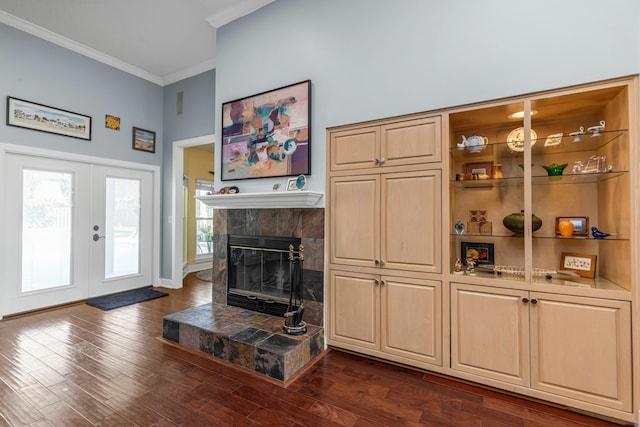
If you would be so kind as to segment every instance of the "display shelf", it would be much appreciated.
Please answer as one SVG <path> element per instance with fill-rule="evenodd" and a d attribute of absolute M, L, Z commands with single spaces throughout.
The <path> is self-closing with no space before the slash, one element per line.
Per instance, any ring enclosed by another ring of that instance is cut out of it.
<path fill-rule="evenodd" d="M 618 129 L 620 130 L 601 131 L 596 135 L 586 132 L 579 136 L 579 141 L 576 142 L 576 137 L 567 134 L 562 137 L 557 145 L 545 145 L 546 141 L 546 137 L 537 139 L 535 145 L 532 144 L 532 155 L 547 154 L 556 154 L 574 152 L 593 152 L 598 150 L 617 139 L 621 136 L 627 133 L 627 129 Z"/>
<path fill-rule="evenodd" d="M 265 209 L 288 208 L 309 208 L 318 207 L 324 195 L 322 192 L 308 191 L 304 190 L 302 191 L 274 192 L 256 193 L 245 193 L 214 195 L 200 196 L 196 197 L 208 206 L 221 209 L 243 209 L 260 208 Z"/>

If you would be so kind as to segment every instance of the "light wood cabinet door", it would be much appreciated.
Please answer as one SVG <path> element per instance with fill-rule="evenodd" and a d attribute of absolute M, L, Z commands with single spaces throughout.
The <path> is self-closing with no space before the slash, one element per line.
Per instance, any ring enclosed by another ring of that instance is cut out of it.
<path fill-rule="evenodd" d="M 531 294 L 531 302 L 538 302 L 530 305 L 531 333 L 531 384 L 532 388 L 607 407 L 625 411 L 632 411 L 631 310 L 629 302 L 547 294 Z"/>
<path fill-rule="evenodd" d="M 331 179 L 331 185 L 330 236 L 331 240 L 330 251 L 330 262 L 335 263 L 366 267 L 376 267 L 379 260 L 380 246 L 380 175 L 363 175 L 352 177 L 335 177 Z"/>
<path fill-rule="evenodd" d="M 436 116 L 397 122 L 381 126 L 381 145 L 380 156 L 384 159 L 383 166 L 389 166 L 441 162 L 441 116 Z"/>
<path fill-rule="evenodd" d="M 382 276 L 380 288 L 382 294 L 381 299 L 382 351 L 415 360 L 441 366 L 442 362 L 442 289 L 441 282 L 437 281 Z"/>
<path fill-rule="evenodd" d="M 441 256 L 442 250 L 441 221 L 442 202 L 441 191 L 441 170 L 428 170 L 426 171 L 387 174 L 382 174 L 381 189 L 382 222 L 381 229 L 381 249 L 380 258 L 385 268 L 397 270 L 407 270 L 434 273 L 441 273 Z"/>
<path fill-rule="evenodd" d="M 377 164 L 376 159 L 380 158 L 380 126 L 372 126 L 370 127 L 334 132 L 330 134 L 330 171 L 352 170 L 375 167 Z"/>
<path fill-rule="evenodd" d="M 380 300 L 380 281 L 377 275 L 337 271 L 330 272 L 330 324 L 329 333 L 332 340 L 354 345 L 362 348 L 379 349 L 380 345 L 380 318 L 379 314 Z"/>
<path fill-rule="evenodd" d="M 472 374 L 505 382 L 525 386 L 529 386 L 529 304 L 522 301 L 529 296 L 527 291 L 482 287 L 451 283 L 451 364 L 453 369 Z"/>

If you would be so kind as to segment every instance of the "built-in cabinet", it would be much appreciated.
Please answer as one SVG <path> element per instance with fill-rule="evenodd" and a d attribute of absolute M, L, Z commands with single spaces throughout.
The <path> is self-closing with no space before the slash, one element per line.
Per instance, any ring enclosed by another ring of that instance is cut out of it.
<path fill-rule="evenodd" d="M 617 419 L 637 422 L 640 405 L 639 323 L 638 228 L 638 107 L 637 76 L 634 76 L 410 116 L 328 129 L 327 199 L 329 323 L 328 344 L 470 380 Z"/>
<path fill-rule="evenodd" d="M 442 290 L 440 278 L 442 271 L 442 209 L 441 121 L 439 116 L 417 116 L 369 125 L 348 127 L 327 133 L 330 143 L 328 184 L 329 262 L 330 326 L 328 339 L 347 348 L 418 365 L 442 364 Z"/>

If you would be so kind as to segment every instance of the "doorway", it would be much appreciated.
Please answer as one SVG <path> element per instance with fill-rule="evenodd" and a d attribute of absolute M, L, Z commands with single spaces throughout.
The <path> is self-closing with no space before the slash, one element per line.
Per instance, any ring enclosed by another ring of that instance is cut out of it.
<path fill-rule="evenodd" d="M 86 162 L 7 152 L 5 156 L 4 280 L 1 286 L 5 306 L 3 314 L 12 314 L 24 312 L 145 286 L 153 283 L 154 176 L 152 171 L 94 164 Z"/>

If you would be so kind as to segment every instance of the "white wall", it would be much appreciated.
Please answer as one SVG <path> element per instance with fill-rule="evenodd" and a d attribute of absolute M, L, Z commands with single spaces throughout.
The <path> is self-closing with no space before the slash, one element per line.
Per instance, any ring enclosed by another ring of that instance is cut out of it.
<path fill-rule="evenodd" d="M 216 103 L 216 134 L 221 135 L 220 106 L 224 102 L 308 79 L 312 79 L 312 174 L 308 180 L 308 189 L 325 191 L 326 127 L 447 107 L 632 74 L 640 73 L 640 0 L 395 0 L 278 0 L 256 12 L 220 28 L 217 35 Z M 270 191 L 274 183 L 287 179 L 225 181 L 224 185 L 238 185 L 243 192 Z M 215 158 L 222 159 L 218 150 Z"/>

